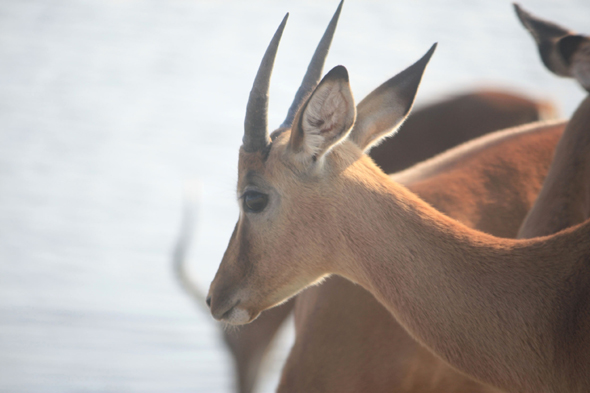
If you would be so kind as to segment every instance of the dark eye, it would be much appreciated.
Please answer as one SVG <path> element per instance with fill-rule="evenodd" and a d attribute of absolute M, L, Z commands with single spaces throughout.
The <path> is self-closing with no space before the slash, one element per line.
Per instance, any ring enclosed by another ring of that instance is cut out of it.
<path fill-rule="evenodd" d="M 249 212 L 253 212 L 256 213 L 262 211 L 266 206 L 268 202 L 268 195 L 255 191 L 248 191 L 244 194 L 243 199 L 244 209 Z"/>

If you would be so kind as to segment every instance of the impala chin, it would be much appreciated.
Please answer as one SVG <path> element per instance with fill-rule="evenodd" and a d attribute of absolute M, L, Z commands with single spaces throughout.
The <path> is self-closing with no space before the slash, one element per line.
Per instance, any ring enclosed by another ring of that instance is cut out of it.
<path fill-rule="evenodd" d="M 259 313 L 253 314 L 251 313 L 245 308 L 240 305 L 241 301 L 237 301 L 229 304 L 224 307 L 212 307 L 211 310 L 212 315 L 216 320 L 227 323 L 233 325 L 240 325 L 248 323 L 252 321 Z"/>
<path fill-rule="evenodd" d="M 224 316 L 221 320 L 226 323 L 233 325 L 241 325 L 249 323 L 254 319 L 246 309 L 238 307 L 234 307 L 228 312 Z"/>

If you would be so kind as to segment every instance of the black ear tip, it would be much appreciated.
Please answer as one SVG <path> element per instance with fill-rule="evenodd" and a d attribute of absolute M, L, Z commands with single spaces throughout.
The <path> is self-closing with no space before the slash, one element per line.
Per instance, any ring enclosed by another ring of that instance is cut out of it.
<path fill-rule="evenodd" d="M 422 57 L 414 64 L 421 65 L 424 67 L 428 64 L 437 47 L 438 43 L 436 41 L 429 49 Z"/>
<path fill-rule="evenodd" d="M 338 65 L 328 72 L 328 73 L 324 78 L 324 80 L 333 79 L 342 79 L 346 81 L 347 82 L 349 82 L 349 76 L 347 70 L 344 66 L 340 65 Z"/>
<path fill-rule="evenodd" d="M 513 5 L 516 14 L 522 25 L 523 24 L 527 28 L 527 24 L 528 14 L 519 4 L 515 2 Z"/>
<path fill-rule="evenodd" d="M 427 56 L 428 54 L 430 58 L 431 57 L 435 51 L 438 45 L 438 42 L 435 42 L 428 51 L 427 54 Z"/>
<path fill-rule="evenodd" d="M 518 3 L 514 2 L 513 5 L 513 7 L 516 13 L 519 18 L 523 18 L 527 13 Z"/>

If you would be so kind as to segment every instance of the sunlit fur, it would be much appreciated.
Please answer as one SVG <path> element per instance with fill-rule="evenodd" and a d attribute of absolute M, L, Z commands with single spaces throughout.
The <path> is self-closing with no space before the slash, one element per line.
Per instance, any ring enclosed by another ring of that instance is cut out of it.
<path fill-rule="evenodd" d="M 455 370 L 414 340 L 373 296 L 361 287 L 335 275 L 321 286 L 308 289 L 297 297 L 295 313 L 296 339 L 283 371 L 278 393 L 301 392 L 407 392 L 472 393 L 497 392 L 494 388 L 476 381 Z M 392 177 L 401 182 L 435 208 L 471 227 L 502 237 L 514 237 L 527 212 L 533 204 L 551 162 L 553 150 L 566 124 L 562 122 L 537 123 L 491 134 L 460 146 Z"/>

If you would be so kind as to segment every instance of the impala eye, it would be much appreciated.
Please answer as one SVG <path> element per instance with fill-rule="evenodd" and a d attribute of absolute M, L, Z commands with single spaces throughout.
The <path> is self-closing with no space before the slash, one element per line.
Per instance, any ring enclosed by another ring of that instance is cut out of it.
<path fill-rule="evenodd" d="M 255 191 L 248 191 L 244 194 L 243 199 L 244 209 L 249 212 L 257 213 L 263 210 L 266 206 L 268 202 L 268 195 Z"/>

